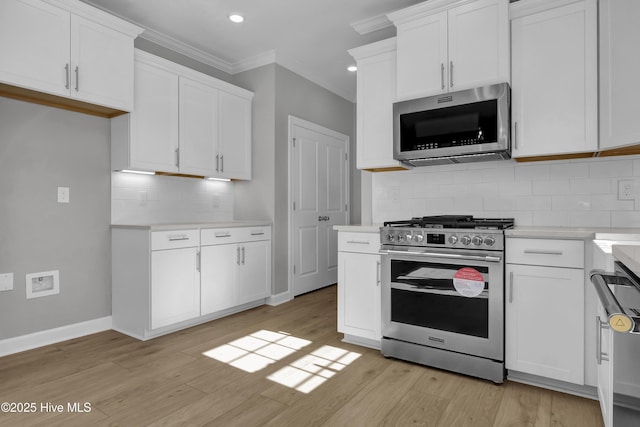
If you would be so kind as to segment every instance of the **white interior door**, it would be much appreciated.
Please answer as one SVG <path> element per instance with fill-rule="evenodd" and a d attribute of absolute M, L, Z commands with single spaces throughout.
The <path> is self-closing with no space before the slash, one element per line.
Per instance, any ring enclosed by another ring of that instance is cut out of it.
<path fill-rule="evenodd" d="M 349 137 L 326 128 L 292 117 L 290 121 L 291 183 L 290 189 L 292 201 L 292 236 L 293 292 L 294 296 L 337 283 L 337 231 L 333 230 L 334 225 L 346 224 L 348 220 L 348 149 Z"/>

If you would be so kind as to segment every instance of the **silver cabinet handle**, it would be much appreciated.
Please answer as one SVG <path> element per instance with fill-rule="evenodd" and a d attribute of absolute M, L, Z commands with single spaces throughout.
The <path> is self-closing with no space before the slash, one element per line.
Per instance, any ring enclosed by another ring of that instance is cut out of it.
<path fill-rule="evenodd" d="M 220 157 L 220 172 L 224 172 L 224 155 L 223 155 L 221 156 Z"/>
<path fill-rule="evenodd" d="M 231 234 L 229 232 L 226 232 L 222 233 L 215 233 L 215 237 L 218 238 L 224 238 L 231 237 Z"/>
<path fill-rule="evenodd" d="M 266 233 L 262 232 L 251 232 L 251 235 L 254 236 L 264 235 Z"/>
<path fill-rule="evenodd" d="M 199 273 L 201 270 L 201 253 L 199 250 L 196 255 L 196 268 Z"/>
<path fill-rule="evenodd" d="M 69 89 L 70 81 L 70 75 L 69 64 L 68 62 L 65 66 L 65 73 L 66 79 L 65 88 L 68 89 Z"/>
<path fill-rule="evenodd" d="M 376 285 L 379 286 L 380 286 L 381 280 L 381 262 L 379 261 L 377 261 L 377 268 L 376 272 L 377 274 L 376 281 Z"/>
<path fill-rule="evenodd" d="M 75 91 L 78 92 L 79 90 L 79 68 L 77 65 L 75 68 L 75 74 L 76 80 Z"/>
<path fill-rule="evenodd" d="M 443 62 L 442 64 L 441 62 L 441 89 L 445 90 L 444 72 L 445 67 Z"/>
<path fill-rule="evenodd" d="M 367 241 L 353 240 L 349 240 L 345 243 L 354 244 L 362 244 L 367 245 L 371 242 Z"/>
<path fill-rule="evenodd" d="M 216 172 L 219 172 L 219 155 L 216 155 Z"/>
<path fill-rule="evenodd" d="M 563 251 L 550 250 L 532 249 L 526 249 L 525 248 L 524 253 L 529 254 L 550 255 L 554 255 L 559 256 L 563 255 Z"/>
<path fill-rule="evenodd" d="M 245 263 L 245 247 L 243 246 L 241 250 L 242 254 L 242 262 L 241 262 L 243 266 Z"/>
<path fill-rule="evenodd" d="M 510 282 L 509 287 L 509 303 L 512 303 L 513 301 L 513 272 L 510 272 L 509 278 Z"/>
<path fill-rule="evenodd" d="M 180 160 L 180 155 L 179 148 L 176 148 L 175 151 L 175 166 L 179 168 Z"/>
<path fill-rule="evenodd" d="M 185 235 L 177 235 L 173 236 L 169 236 L 168 239 L 170 241 L 184 241 L 189 240 L 189 237 Z"/>
<path fill-rule="evenodd" d="M 237 247 L 237 265 L 240 265 L 240 247 Z"/>
<path fill-rule="evenodd" d="M 514 123 L 514 148 L 517 149 L 518 149 L 518 123 L 516 120 Z"/>
<path fill-rule="evenodd" d="M 596 316 L 596 356 L 597 364 L 601 365 L 602 361 L 609 361 L 609 354 L 602 351 L 602 329 L 608 329 L 608 323 L 601 320 L 600 316 Z"/>
<path fill-rule="evenodd" d="M 450 74 L 449 78 L 450 82 L 450 87 L 452 87 L 454 86 L 453 73 L 454 68 L 453 61 L 450 61 Z"/>

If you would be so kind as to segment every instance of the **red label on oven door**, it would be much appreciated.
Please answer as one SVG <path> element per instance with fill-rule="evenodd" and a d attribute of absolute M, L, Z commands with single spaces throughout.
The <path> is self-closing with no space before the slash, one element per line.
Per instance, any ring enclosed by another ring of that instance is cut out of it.
<path fill-rule="evenodd" d="M 453 277 L 453 283 L 455 288 L 458 293 L 466 297 L 476 297 L 482 293 L 484 289 L 484 279 L 481 273 L 473 268 L 465 267 L 456 272 Z"/>

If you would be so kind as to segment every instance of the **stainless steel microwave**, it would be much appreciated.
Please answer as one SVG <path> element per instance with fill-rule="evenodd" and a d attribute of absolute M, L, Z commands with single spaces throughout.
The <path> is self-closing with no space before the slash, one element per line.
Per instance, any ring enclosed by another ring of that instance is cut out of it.
<path fill-rule="evenodd" d="M 395 103 L 393 109 L 394 159 L 412 166 L 421 166 L 452 163 L 465 163 L 510 158 L 511 151 L 510 140 L 510 89 L 508 82 Z"/>

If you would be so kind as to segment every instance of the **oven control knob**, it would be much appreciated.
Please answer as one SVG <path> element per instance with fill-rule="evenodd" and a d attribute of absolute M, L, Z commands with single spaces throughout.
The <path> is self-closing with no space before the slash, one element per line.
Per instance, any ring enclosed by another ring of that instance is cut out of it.
<path fill-rule="evenodd" d="M 410 232 L 406 234 L 406 238 L 405 238 L 408 243 L 410 243 L 412 241 L 413 237 L 411 233 Z"/>
<path fill-rule="evenodd" d="M 490 247 L 494 245 L 496 241 L 494 237 L 492 236 L 488 236 L 484 238 L 484 243 L 485 245 Z"/>
<path fill-rule="evenodd" d="M 461 243 L 466 246 L 467 244 L 468 246 L 471 242 L 471 238 L 469 236 L 465 235 L 460 238 Z"/>
<path fill-rule="evenodd" d="M 454 245 L 458 242 L 458 237 L 455 235 L 450 235 L 447 240 L 449 244 Z"/>
<path fill-rule="evenodd" d="M 472 242 L 474 246 L 481 246 L 483 242 L 483 238 L 480 236 L 475 236 L 472 238 Z"/>
<path fill-rule="evenodd" d="M 401 233 L 400 232 L 397 236 L 397 241 L 400 242 L 404 242 L 405 239 L 405 235 Z"/>
<path fill-rule="evenodd" d="M 387 237 L 387 240 L 390 242 L 394 242 L 395 240 L 395 236 L 393 234 L 389 233 Z"/>
<path fill-rule="evenodd" d="M 415 241 L 419 243 L 423 242 L 424 236 L 421 234 L 416 234 L 414 237 Z"/>

